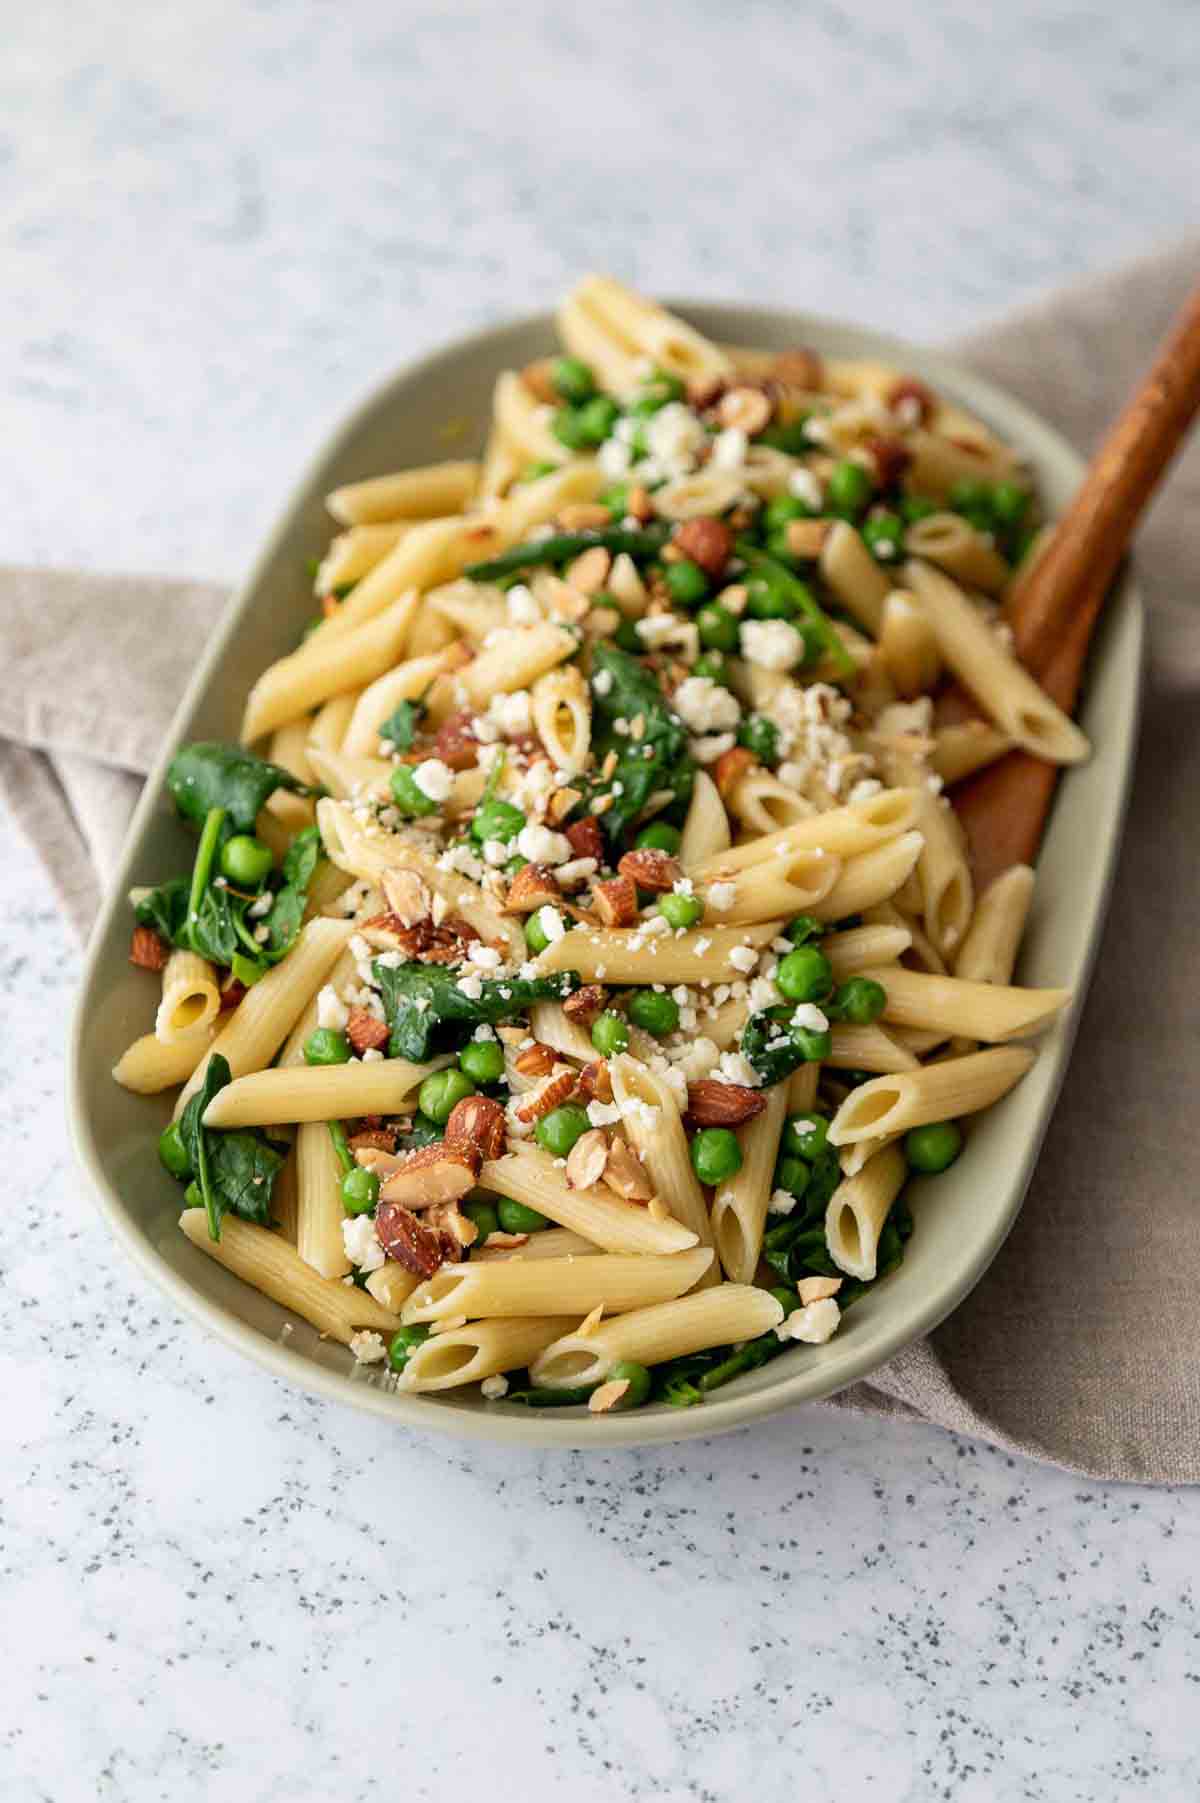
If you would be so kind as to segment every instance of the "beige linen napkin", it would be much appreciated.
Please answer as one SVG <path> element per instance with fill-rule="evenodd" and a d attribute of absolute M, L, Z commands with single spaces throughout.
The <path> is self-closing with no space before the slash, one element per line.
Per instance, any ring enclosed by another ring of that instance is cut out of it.
<path fill-rule="evenodd" d="M 1020 1221 L 972 1297 L 937 1332 L 834 1400 L 838 1405 L 926 1420 L 1097 1477 L 1200 1483 L 1200 1119 L 1191 1084 L 1200 1080 L 1200 1040 L 1193 1003 L 1200 971 L 1195 935 L 1200 884 L 1200 617 L 1194 561 L 1200 557 L 1200 442 L 1174 468 L 1138 542 L 1138 565 L 1151 611 L 1151 657 L 1145 725 L 1126 840 L 1107 930 L 1068 1078 Z M 202 584 L 27 570 L 0 571 L 0 649 L 7 679 L 0 693 L 0 789 L 43 861 L 64 910 L 81 937 L 92 921 L 145 772 L 168 728 L 181 684 L 210 630 L 221 590 Z M 956 355 L 1054 421 L 1082 451 L 1089 451 L 1144 367 L 1176 308 L 1200 274 L 1200 237 L 1106 276 L 1076 285 L 953 347 Z"/>

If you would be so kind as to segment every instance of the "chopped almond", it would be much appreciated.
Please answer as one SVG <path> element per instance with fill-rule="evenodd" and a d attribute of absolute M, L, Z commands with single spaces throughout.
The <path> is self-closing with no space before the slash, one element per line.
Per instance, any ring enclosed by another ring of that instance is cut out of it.
<path fill-rule="evenodd" d="M 716 517 L 702 516 L 686 520 L 676 527 L 672 540 L 685 557 L 698 565 L 713 580 L 719 580 L 733 551 L 733 536 L 727 525 Z"/>
<path fill-rule="evenodd" d="M 440 1232 L 427 1227 L 399 1202 L 381 1201 L 376 1211 L 375 1224 L 376 1235 L 387 1256 L 420 1278 L 429 1278 L 446 1260 L 446 1251 Z"/>
<path fill-rule="evenodd" d="M 531 1124 L 541 1119 L 557 1107 L 571 1099 L 577 1089 L 578 1075 L 572 1068 L 561 1066 L 547 1076 L 539 1086 L 518 1104 L 515 1111 L 517 1119 L 526 1124 Z"/>
<path fill-rule="evenodd" d="M 591 893 L 592 903 L 603 924 L 609 927 L 621 928 L 633 926 L 638 917 L 637 885 L 630 875 L 620 875 L 614 878 L 595 885 Z"/>
<path fill-rule="evenodd" d="M 611 568 L 612 555 L 604 546 L 594 545 L 576 557 L 565 571 L 565 578 L 572 588 L 589 597 L 603 590 Z"/>
<path fill-rule="evenodd" d="M 535 1042 L 520 1052 L 514 1060 L 514 1067 L 521 1075 L 529 1077 L 541 1077 L 550 1073 L 558 1061 L 557 1055 L 552 1048 L 540 1042 Z"/>
<path fill-rule="evenodd" d="M 589 814 L 565 827 L 565 835 L 576 857 L 595 858 L 598 864 L 603 862 L 605 851 L 604 835 L 597 820 Z"/>
<path fill-rule="evenodd" d="M 609 1146 L 608 1157 L 604 1173 L 604 1183 L 624 1199 L 633 1202 L 648 1203 L 654 1194 L 653 1186 L 641 1160 L 625 1140 L 615 1136 Z"/>
<path fill-rule="evenodd" d="M 595 502 L 570 503 L 559 510 L 557 522 L 564 532 L 571 533 L 604 528 L 613 524 L 609 509 Z M 568 571 L 568 580 L 578 587 L 571 576 Z"/>
<path fill-rule="evenodd" d="M 581 790 L 566 786 L 552 792 L 547 805 L 546 818 L 549 825 L 557 827 L 583 798 Z"/>
<path fill-rule="evenodd" d="M 627 514 L 637 520 L 643 525 L 652 518 L 654 510 L 650 492 L 641 485 L 636 485 L 629 490 L 626 501 Z"/>
<path fill-rule="evenodd" d="M 401 1203 L 408 1207 L 426 1207 L 441 1202 L 458 1201 L 473 1186 L 482 1162 L 478 1149 L 460 1144 L 448 1146 L 443 1142 L 436 1142 L 410 1152 L 382 1185 L 381 1196 L 385 1202 Z"/>
<path fill-rule="evenodd" d="M 379 1020 L 367 1010 L 359 1007 L 351 1007 L 346 1030 L 352 1047 L 359 1055 L 368 1050 L 382 1050 L 387 1047 L 390 1035 L 386 1023 Z"/>
<path fill-rule="evenodd" d="M 766 1108 L 766 1098 L 761 1092 L 744 1086 L 707 1079 L 688 1084 L 687 1118 L 696 1127 L 736 1127 L 758 1116 Z"/>
<path fill-rule="evenodd" d="M 565 999 L 562 1005 L 564 1014 L 573 1021 L 588 1025 L 603 1009 L 608 996 L 604 987 L 598 984 L 587 984 Z"/>
<path fill-rule="evenodd" d="M 544 405 L 557 406 L 559 402 L 559 397 L 552 378 L 550 359 L 539 359 L 526 365 L 521 372 L 521 382 L 530 394 Z"/>
<path fill-rule="evenodd" d="M 799 348 L 780 353 L 774 358 L 770 367 L 772 378 L 786 386 L 798 388 L 810 392 L 820 389 L 823 381 L 823 369 L 821 359 L 816 352 L 805 348 Z"/>
<path fill-rule="evenodd" d="M 798 1282 L 796 1287 L 800 1302 L 803 1306 L 835 1296 L 842 1286 L 843 1279 L 824 1276 L 812 1276 L 803 1278 Z"/>
<path fill-rule="evenodd" d="M 413 927 L 430 917 L 432 905 L 431 894 L 422 880 L 412 869 L 385 870 L 382 877 L 382 888 L 390 911 L 404 927 Z"/>
<path fill-rule="evenodd" d="M 575 1143 L 567 1159 L 566 1175 L 569 1186 L 578 1189 L 588 1189 L 600 1181 L 604 1174 L 609 1155 L 609 1143 L 606 1135 L 599 1128 L 593 1128 L 583 1134 Z"/>
<path fill-rule="evenodd" d="M 433 1205 L 423 1217 L 426 1225 L 443 1234 L 449 1233 L 461 1248 L 470 1247 L 477 1239 L 479 1230 L 475 1223 L 461 1213 L 457 1202 L 444 1202 Z"/>
<path fill-rule="evenodd" d="M 681 878 L 682 870 L 678 860 L 666 852 L 651 848 L 638 848 L 624 854 L 619 861 L 618 870 L 620 876 L 631 878 L 638 888 L 658 894 L 670 892 Z"/>
<path fill-rule="evenodd" d="M 479 743 L 473 731 L 474 715 L 469 708 L 450 715 L 438 729 L 434 739 L 434 755 L 456 772 L 473 768 L 478 760 Z"/>
<path fill-rule="evenodd" d="M 593 1391 L 588 1402 L 588 1411 L 597 1414 L 609 1412 L 620 1402 L 630 1387 L 628 1380 L 610 1380 Z"/>
<path fill-rule="evenodd" d="M 347 1138 L 347 1146 L 352 1153 L 374 1150 L 389 1154 L 395 1154 L 397 1139 L 395 1129 L 381 1128 L 365 1129 Z"/>
<path fill-rule="evenodd" d="M 599 1058 L 585 1065 L 579 1076 L 578 1098 L 583 1104 L 595 1100 L 605 1103 L 611 1103 L 613 1096 L 611 1076 L 607 1062 Z"/>
<path fill-rule="evenodd" d="M 490 1161 L 502 1155 L 506 1138 L 506 1125 L 503 1105 L 494 1098 L 473 1094 L 454 1105 L 445 1127 L 443 1140 L 447 1147 L 477 1152 L 481 1159 Z"/>
<path fill-rule="evenodd" d="M 900 479 L 912 460 L 912 453 L 901 439 L 872 436 L 865 441 L 864 447 L 873 465 L 878 482 L 883 489 L 893 487 Z"/>
<path fill-rule="evenodd" d="M 936 398 L 926 384 L 913 377 L 905 376 L 895 383 L 885 396 L 886 405 L 895 414 L 902 425 L 924 425 L 930 418 L 936 405 Z"/>
<path fill-rule="evenodd" d="M 546 904 L 554 904 L 561 900 L 561 890 L 550 866 L 531 862 L 516 872 L 510 882 L 505 902 L 505 911 L 513 913 L 533 913 Z"/>
<path fill-rule="evenodd" d="M 764 430 L 771 420 L 773 409 L 769 396 L 758 389 L 747 386 L 739 386 L 729 390 L 717 404 L 716 413 L 720 425 L 726 428 L 739 427 L 752 437 Z"/>
<path fill-rule="evenodd" d="M 812 519 L 799 519 L 788 522 L 785 533 L 788 548 L 792 555 L 800 559 L 817 560 L 832 529 L 832 521 Z"/>
<path fill-rule="evenodd" d="M 134 927 L 131 938 L 129 962 L 141 968 L 157 972 L 164 970 L 171 952 L 166 941 L 155 929 L 140 925 Z"/>
<path fill-rule="evenodd" d="M 747 748 L 736 746 L 720 755 L 713 767 L 713 776 L 722 799 L 727 799 L 757 762 L 754 756 Z"/>

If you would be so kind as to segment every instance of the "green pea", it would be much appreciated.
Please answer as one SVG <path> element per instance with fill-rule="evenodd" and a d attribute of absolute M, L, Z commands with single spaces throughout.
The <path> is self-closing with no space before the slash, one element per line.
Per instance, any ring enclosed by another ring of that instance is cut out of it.
<path fill-rule="evenodd" d="M 160 1136 L 158 1143 L 158 1155 L 165 1169 L 176 1179 L 182 1181 L 191 1176 L 191 1163 L 178 1122 L 171 1122 Z"/>
<path fill-rule="evenodd" d="M 875 1021 L 883 1012 L 887 1002 L 886 989 L 876 981 L 862 977 L 853 977 L 835 991 L 833 1006 L 838 1018 L 856 1025 L 866 1025 Z"/>
<path fill-rule="evenodd" d="M 404 1370 L 412 1353 L 430 1337 L 430 1326 L 423 1324 L 416 1324 L 400 1328 L 392 1337 L 388 1345 L 388 1359 L 391 1369 L 398 1373 Z"/>
<path fill-rule="evenodd" d="M 306 1064 L 317 1066 L 335 1065 L 348 1062 L 352 1055 L 352 1049 L 345 1031 L 329 1028 L 316 1028 L 304 1042 L 303 1053 Z"/>
<path fill-rule="evenodd" d="M 737 744 L 749 750 L 763 765 L 772 766 L 778 762 L 779 731 L 773 722 L 763 715 L 750 715 L 742 720 L 737 729 Z"/>
<path fill-rule="evenodd" d="M 710 591 L 709 579 L 699 565 L 686 558 L 666 564 L 664 568 L 664 580 L 672 600 L 682 606 L 692 606 L 706 599 Z"/>
<path fill-rule="evenodd" d="M 995 484 L 991 494 L 991 511 L 996 521 L 1002 526 L 1013 527 L 1022 523 L 1030 501 L 1030 494 L 1018 484 L 1006 481 Z"/>
<path fill-rule="evenodd" d="M 784 936 L 797 946 L 806 944 L 815 938 L 822 936 L 827 930 L 825 924 L 814 917 L 802 914 L 793 918 L 784 931 Z"/>
<path fill-rule="evenodd" d="M 598 497 L 599 503 L 608 509 L 614 520 L 618 521 L 624 518 L 628 512 L 629 484 L 619 483 L 609 487 Z"/>
<path fill-rule="evenodd" d="M 927 497 L 912 495 L 902 497 L 899 503 L 899 511 L 902 518 L 907 524 L 914 524 L 930 516 L 938 511 L 938 504 Z"/>
<path fill-rule="evenodd" d="M 657 906 L 659 912 L 672 928 L 676 930 L 689 928 L 695 925 L 702 919 L 704 911 L 703 903 L 697 897 L 681 894 L 670 893 L 660 896 Z"/>
<path fill-rule="evenodd" d="M 589 365 L 578 357 L 564 355 L 554 361 L 551 371 L 551 380 L 556 392 L 564 401 L 578 406 L 590 399 L 596 391 L 595 377 Z"/>
<path fill-rule="evenodd" d="M 458 1061 L 460 1070 L 477 1084 L 493 1084 L 503 1076 L 505 1067 L 503 1052 L 498 1042 L 491 1040 L 473 1040 L 460 1051 Z"/>
<path fill-rule="evenodd" d="M 823 1116 L 811 1112 L 792 1115 L 787 1118 L 781 1140 L 781 1146 L 785 1155 L 811 1162 L 826 1148 L 829 1121 Z"/>
<path fill-rule="evenodd" d="M 492 1203 L 481 1201 L 471 1201 L 461 1205 L 461 1212 L 476 1225 L 477 1235 L 473 1245 L 477 1247 L 484 1245 L 492 1233 L 499 1231 L 500 1223 L 496 1207 Z"/>
<path fill-rule="evenodd" d="M 875 558 L 882 562 L 895 562 L 903 551 L 904 523 L 896 513 L 882 512 L 871 516 L 862 526 L 862 537 Z"/>
<path fill-rule="evenodd" d="M 738 648 L 738 623 L 736 617 L 719 602 L 711 602 L 700 609 L 696 619 L 700 642 L 708 649 L 729 652 Z"/>
<path fill-rule="evenodd" d="M 644 651 L 645 647 L 636 631 L 636 625 L 633 620 L 623 617 L 613 636 L 613 643 L 619 648 L 631 654 L 638 654 Z"/>
<path fill-rule="evenodd" d="M 445 1070 L 431 1075 L 424 1080 L 418 1093 L 418 1102 L 421 1112 L 439 1125 L 444 1125 L 456 1104 L 477 1091 L 473 1081 L 461 1071 Z"/>
<path fill-rule="evenodd" d="M 813 509 L 798 497 L 791 494 L 781 494 L 770 499 L 763 510 L 762 521 L 768 532 L 778 532 L 794 520 L 813 517 Z"/>
<path fill-rule="evenodd" d="M 644 828 L 638 835 L 635 841 L 635 847 L 660 850 L 670 855 L 674 855 L 678 852 L 682 838 L 680 830 L 664 821 L 655 821 Z"/>
<path fill-rule="evenodd" d="M 870 476 L 862 464 L 850 459 L 843 459 L 835 465 L 828 479 L 827 493 L 830 506 L 835 512 L 850 518 L 856 517 L 866 507 L 872 492 L 872 484 Z"/>
<path fill-rule="evenodd" d="M 628 1024 L 620 1014 L 610 1010 L 599 1015 L 592 1025 L 590 1034 L 592 1045 L 604 1058 L 616 1056 L 627 1050 L 629 1042 Z"/>
<path fill-rule="evenodd" d="M 577 1104 L 567 1103 L 551 1111 L 537 1122 L 535 1129 L 535 1137 L 538 1143 L 554 1157 L 566 1157 L 582 1134 L 589 1130 L 591 1124 L 585 1108 Z"/>
<path fill-rule="evenodd" d="M 921 1125 L 909 1131 L 904 1138 L 904 1153 L 910 1168 L 926 1174 L 941 1174 L 959 1157 L 963 1143 L 963 1134 L 954 1120 Z"/>
<path fill-rule="evenodd" d="M 628 1015 L 633 1024 L 657 1037 L 663 1037 L 676 1029 L 679 1023 L 679 1006 L 669 994 L 644 987 L 634 992 L 627 1005 Z"/>
<path fill-rule="evenodd" d="M 798 456 L 814 448 L 807 437 L 806 426 L 809 415 L 805 413 L 786 423 L 772 424 L 756 436 L 756 441 L 792 455 Z"/>
<path fill-rule="evenodd" d="M 781 992 L 790 1002 L 819 1002 L 829 995 L 833 988 L 833 974 L 830 962 L 816 946 L 805 945 L 786 955 L 779 964 L 775 978 L 776 983 Z"/>
<path fill-rule="evenodd" d="M 538 460 L 527 465 L 517 479 L 520 484 L 526 484 L 537 480 L 556 471 L 561 466 L 545 460 Z"/>
<path fill-rule="evenodd" d="M 394 804 L 404 816 L 413 818 L 435 814 L 439 811 L 439 804 L 426 794 L 416 782 L 414 766 L 400 763 L 393 769 L 390 780 L 390 788 Z"/>
<path fill-rule="evenodd" d="M 536 956 L 546 949 L 551 941 L 541 921 L 541 909 L 526 918 L 524 929 L 524 936 L 529 950 Z"/>
<path fill-rule="evenodd" d="M 374 1172 L 364 1168 L 357 1167 L 344 1175 L 341 1181 L 341 1197 L 344 1210 L 351 1215 L 369 1213 L 377 1204 L 380 1191 L 380 1180 Z"/>
<path fill-rule="evenodd" d="M 544 1214 L 512 1198 L 498 1197 L 495 1205 L 501 1230 L 511 1234 L 529 1234 L 541 1232 L 550 1227 L 551 1222 Z"/>
<path fill-rule="evenodd" d="M 648 1398 L 651 1386 L 651 1372 L 643 1365 L 631 1360 L 619 1360 L 610 1368 L 606 1382 L 625 1382 L 629 1387 L 613 1405 L 613 1412 L 622 1412 L 642 1406 Z"/>
<path fill-rule="evenodd" d="M 798 1198 L 802 1196 L 807 1186 L 810 1174 L 807 1164 L 798 1156 L 786 1156 L 781 1158 L 777 1166 L 774 1179 L 776 1186 L 785 1190 Z"/>
<path fill-rule="evenodd" d="M 597 448 L 609 435 L 618 415 L 617 405 L 609 396 L 596 395 L 576 407 L 565 407 L 556 412 L 550 426 L 558 440 L 571 450 L 583 450 Z"/>
<path fill-rule="evenodd" d="M 702 1128 L 692 1139 L 690 1149 L 691 1162 L 699 1182 L 712 1185 L 719 1184 L 734 1176 L 741 1167 L 743 1161 L 741 1148 L 735 1134 L 729 1128 Z"/>
<path fill-rule="evenodd" d="M 801 667 L 809 667 L 820 662 L 826 653 L 827 646 L 819 628 L 808 620 L 793 624 L 802 641 Z"/>
<path fill-rule="evenodd" d="M 516 838 L 526 823 L 526 816 L 518 807 L 497 797 L 490 797 L 477 807 L 472 818 L 470 830 L 471 837 L 479 843 L 489 840 L 497 840 L 507 844 Z"/>
<path fill-rule="evenodd" d="M 951 510 L 969 515 L 989 516 L 991 511 L 992 492 L 988 482 L 977 478 L 963 478 L 956 482 L 949 491 L 948 503 Z"/>
<path fill-rule="evenodd" d="M 809 1028 L 798 1028 L 793 1026 L 790 1030 L 791 1039 L 805 1062 L 817 1062 L 828 1058 L 832 1050 L 832 1034 L 829 1030 L 819 1032 Z"/>
<path fill-rule="evenodd" d="M 768 1293 L 780 1304 L 784 1311 L 784 1319 L 801 1307 L 797 1292 L 785 1286 L 777 1286 L 770 1289 Z"/>
<path fill-rule="evenodd" d="M 754 574 L 745 584 L 747 592 L 746 615 L 753 619 L 791 619 L 797 611 L 797 601 L 778 582 L 763 574 Z"/>
<path fill-rule="evenodd" d="M 729 687 L 729 675 L 724 653 L 719 651 L 709 651 L 699 657 L 689 673 L 694 676 L 705 677 L 724 687 Z"/>
<path fill-rule="evenodd" d="M 220 860 L 221 873 L 230 881 L 243 888 L 257 888 L 265 879 L 273 867 L 273 858 L 270 849 L 256 838 L 245 834 L 231 837 L 222 848 Z"/>

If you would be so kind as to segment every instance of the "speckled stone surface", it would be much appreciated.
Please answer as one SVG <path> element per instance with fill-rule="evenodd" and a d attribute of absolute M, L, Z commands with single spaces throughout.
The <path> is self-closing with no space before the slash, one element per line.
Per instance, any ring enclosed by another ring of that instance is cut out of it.
<path fill-rule="evenodd" d="M 10 1184 L 0 1223 L 0 1797 L 7 1803 L 500 1798 L 615 1803 L 627 1798 L 995 1803 L 1191 1803 L 1200 1791 L 1199 1498 L 1093 1485 L 928 1431 L 808 1410 L 722 1441 L 588 1459 L 456 1448 L 296 1396 L 176 1319 L 108 1243 L 63 1141 L 61 1048 L 78 967 L 23 848 L 1 837 L 0 964 L 7 1056 L 0 1067 L 0 1153 Z M 790 299 L 932 339 L 1194 222 L 1197 16 L 1191 0 L 1151 0 L 1125 10 L 1018 0 L 997 11 L 932 0 L 909 16 L 884 3 L 544 7 L 188 4 L 24 8 L 0 61 L 0 557 L 235 577 L 304 457 L 357 391 L 399 358 L 504 311 L 541 305 L 584 266 L 609 266 L 659 291 Z"/>

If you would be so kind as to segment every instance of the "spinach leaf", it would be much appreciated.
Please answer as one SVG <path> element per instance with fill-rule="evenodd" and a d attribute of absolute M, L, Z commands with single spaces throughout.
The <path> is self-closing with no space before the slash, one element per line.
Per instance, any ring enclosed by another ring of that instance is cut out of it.
<path fill-rule="evenodd" d="M 176 877 L 149 891 L 135 904 L 134 913 L 138 923 L 155 929 L 172 945 L 187 947 L 182 935 L 186 925 L 190 887 L 190 878 Z"/>
<path fill-rule="evenodd" d="M 191 879 L 175 878 L 146 894 L 134 907 L 138 923 L 154 927 L 177 948 L 192 950 L 220 966 L 232 968 L 235 957 L 252 968 L 255 980 L 287 954 L 300 930 L 310 884 L 322 855 L 319 831 L 314 825 L 297 835 L 283 859 L 282 884 L 274 893 L 271 908 L 261 921 L 250 920 L 247 913 L 253 899 L 215 880 L 215 852 L 223 823 L 218 822 L 214 830 L 203 834 Z M 253 930 L 261 923 L 266 925 L 267 937 L 260 943 Z"/>
<path fill-rule="evenodd" d="M 179 1121 L 180 1134 L 207 1214 L 210 1238 L 219 1242 L 221 1218 L 228 1212 L 259 1225 L 268 1225 L 274 1183 L 285 1157 L 260 1131 L 248 1129 L 226 1130 L 204 1128 L 201 1119 L 212 1098 L 232 1080 L 228 1061 L 218 1053 L 209 1057 L 202 1085 L 184 1109 Z"/>
<path fill-rule="evenodd" d="M 393 712 L 378 729 L 378 737 L 389 741 L 395 752 L 405 752 L 411 749 L 416 735 L 417 729 L 427 710 L 425 704 L 419 700 L 405 700 L 400 702 Z"/>
<path fill-rule="evenodd" d="M 199 828 L 213 808 L 224 808 L 229 832 L 253 833 L 257 815 L 273 791 L 279 787 L 301 795 L 321 794 L 321 790 L 304 784 L 287 770 L 259 758 L 237 745 L 218 742 L 198 742 L 182 747 L 173 758 L 167 772 L 167 786 L 182 816 Z"/>
<path fill-rule="evenodd" d="M 450 1049 L 470 1036 L 455 1029 L 488 1023 L 494 1025 L 525 1011 L 533 1001 L 564 999 L 580 986 L 579 976 L 568 971 L 531 979 L 512 977 L 482 980 L 479 999 L 468 998 L 457 986 L 462 968 L 410 962 L 393 966 L 376 959 L 373 967 L 390 1030 L 389 1055 L 418 1063 L 425 1062 L 435 1050 Z"/>
<path fill-rule="evenodd" d="M 602 641 L 594 645 L 593 676 L 609 677 L 597 689 L 593 680 L 593 746 L 598 766 L 614 751 L 618 760 L 610 778 L 593 780 L 582 806 L 586 813 L 600 795 L 612 795 L 612 805 L 600 816 L 602 827 L 614 845 L 620 842 L 653 793 L 667 791 L 680 807 L 691 797 L 695 767 L 688 753 L 688 734 L 677 716 L 673 715 L 653 674 L 634 657 Z M 640 716 L 645 727 L 640 741 L 614 730 L 617 718 L 630 722 Z"/>
<path fill-rule="evenodd" d="M 740 1049 L 767 1086 L 780 1082 L 806 1061 L 804 1050 L 789 1031 L 790 1008 L 784 1006 L 753 1014 L 749 1017 L 743 1030 Z"/>
<path fill-rule="evenodd" d="M 289 950 L 300 930 L 307 901 L 307 892 L 322 858 L 322 846 L 318 827 L 311 826 L 298 833 L 285 854 L 282 865 L 283 886 L 277 890 L 270 910 L 264 918 L 268 936 L 259 948 L 259 954 L 271 963 L 278 962 Z"/>

